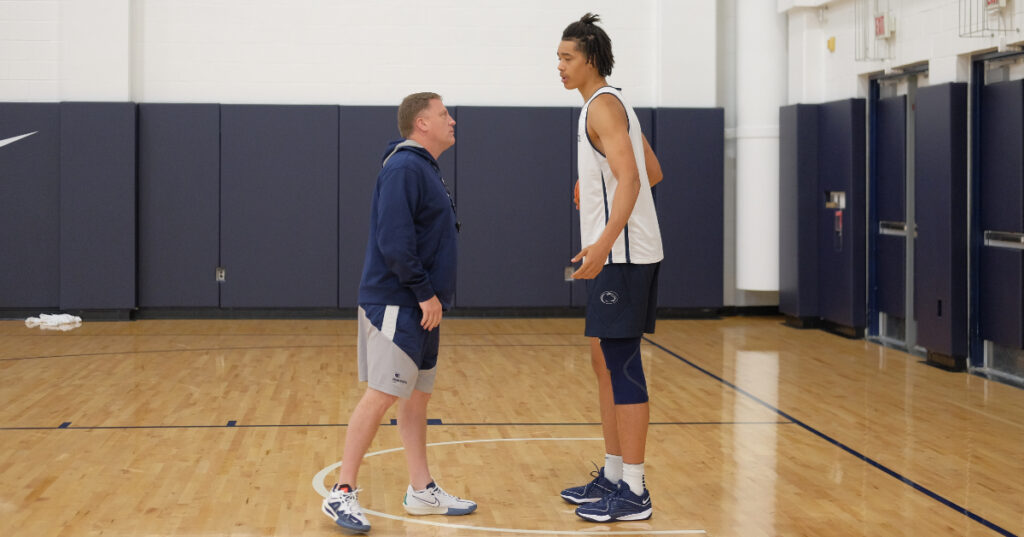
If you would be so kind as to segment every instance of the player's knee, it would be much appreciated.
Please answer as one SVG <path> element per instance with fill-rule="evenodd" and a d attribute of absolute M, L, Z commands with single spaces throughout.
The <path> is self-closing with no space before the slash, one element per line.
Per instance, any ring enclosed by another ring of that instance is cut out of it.
<path fill-rule="evenodd" d="M 399 397 L 370 387 L 368 387 L 364 393 L 361 404 L 363 404 L 374 411 L 382 414 L 388 410 L 393 404 L 399 400 Z"/>
<path fill-rule="evenodd" d="M 648 402 L 646 381 L 643 371 L 640 350 L 640 338 L 615 339 L 602 339 L 600 344 L 603 352 L 606 366 L 611 378 L 612 388 L 615 404 L 636 404 Z"/>

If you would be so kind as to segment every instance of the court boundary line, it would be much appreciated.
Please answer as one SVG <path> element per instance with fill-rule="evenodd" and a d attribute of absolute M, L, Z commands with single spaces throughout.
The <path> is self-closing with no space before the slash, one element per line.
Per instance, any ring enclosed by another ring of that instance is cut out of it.
<path fill-rule="evenodd" d="M 733 383 L 709 371 L 658 343 L 644 335 L 643 339 L 670 355 L 697 370 L 755 401 L 798 426 L 854 456 L 903 483 L 976 522 L 1006 537 L 1017 537 L 1017 535 L 979 515 L 938 494 L 837 440 L 761 399 Z"/>
<path fill-rule="evenodd" d="M 592 530 L 543 530 L 502 528 L 445 523 L 416 518 L 412 518 L 380 512 L 362 507 L 364 512 L 379 517 L 416 524 L 455 529 L 465 529 L 475 531 L 551 535 L 654 535 L 706 534 L 707 530 L 695 530 L 691 529 L 677 530 L 604 531 L 596 532 Z M 428 443 L 426 447 L 451 445 L 488 443 L 535 441 L 604 441 L 603 437 L 561 437 L 557 438 L 499 438 L 460 440 Z M 343 463 L 341 460 L 323 468 L 312 477 L 312 488 L 322 497 L 327 497 L 328 493 L 323 480 Z M 366 453 L 364 459 L 374 456 L 403 451 L 405 447 L 397 447 Z"/>

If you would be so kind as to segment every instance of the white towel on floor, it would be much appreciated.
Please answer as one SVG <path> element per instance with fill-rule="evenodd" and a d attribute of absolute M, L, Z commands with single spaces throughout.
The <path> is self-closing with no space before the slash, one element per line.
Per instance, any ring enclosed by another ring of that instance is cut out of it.
<path fill-rule="evenodd" d="M 38 326 L 42 329 L 67 331 L 79 327 L 82 321 L 80 317 L 67 314 L 41 314 L 37 317 L 29 317 L 25 322 L 26 326 L 30 328 Z"/>

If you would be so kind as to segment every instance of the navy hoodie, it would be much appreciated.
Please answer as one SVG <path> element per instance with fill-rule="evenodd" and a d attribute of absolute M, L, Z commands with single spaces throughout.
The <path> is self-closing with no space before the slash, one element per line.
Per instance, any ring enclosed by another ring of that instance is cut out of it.
<path fill-rule="evenodd" d="M 446 311 L 452 307 L 455 293 L 457 254 L 457 231 L 454 205 L 441 176 L 439 165 L 426 149 L 413 141 L 397 140 L 390 143 L 382 159 L 382 168 L 378 176 L 372 200 L 369 235 L 358 297 L 359 304 L 391 305 L 414 307 L 436 295 Z"/>

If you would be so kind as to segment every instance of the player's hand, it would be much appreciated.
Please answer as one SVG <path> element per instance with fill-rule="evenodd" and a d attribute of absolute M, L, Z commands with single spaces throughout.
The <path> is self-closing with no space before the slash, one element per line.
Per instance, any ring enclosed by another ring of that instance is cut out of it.
<path fill-rule="evenodd" d="M 610 252 L 610 248 L 606 249 L 596 244 L 593 244 L 582 249 L 571 261 L 573 263 L 579 262 L 582 258 L 583 264 L 571 275 L 575 279 L 593 279 L 603 270 L 604 262 Z"/>
<path fill-rule="evenodd" d="M 431 331 L 441 323 L 443 312 L 442 306 L 438 298 L 435 296 L 425 301 L 419 303 L 422 313 L 421 327 L 427 331 Z"/>
<path fill-rule="evenodd" d="M 576 210 L 579 210 L 579 203 L 580 199 L 579 190 L 579 181 L 577 178 L 574 188 L 574 192 L 573 199 L 575 206 Z"/>

